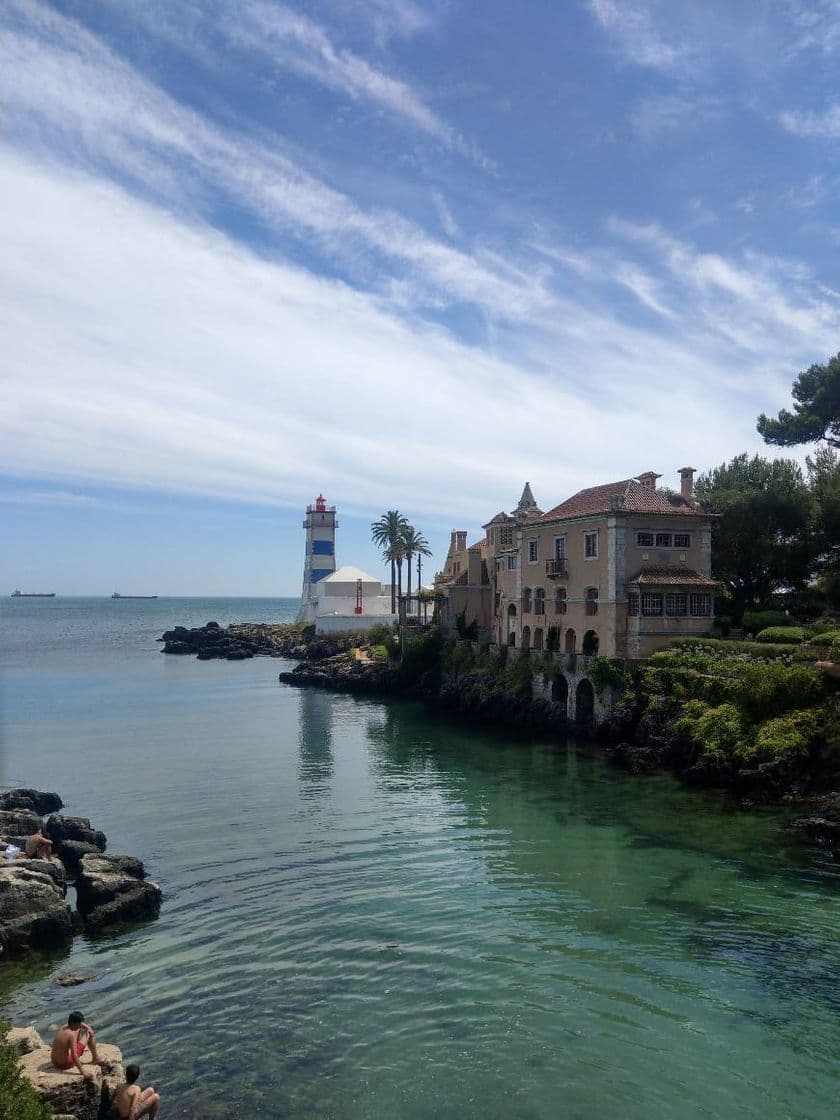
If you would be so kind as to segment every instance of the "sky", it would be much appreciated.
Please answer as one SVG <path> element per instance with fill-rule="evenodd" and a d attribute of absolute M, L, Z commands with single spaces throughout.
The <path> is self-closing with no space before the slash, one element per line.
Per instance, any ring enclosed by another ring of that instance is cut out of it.
<path fill-rule="evenodd" d="M 675 487 L 681 465 L 707 469 L 742 451 L 762 451 L 754 419 L 786 405 L 794 375 L 840 350 L 840 0 L 481 0 L 178 0 L 4 0 L 0 10 L 0 589 L 53 590 L 61 594 L 295 595 L 301 584 L 304 506 L 321 492 L 339 510 L 337 561 L 384 572 L 369 538 L 370 520 L 396 507 L 427 535 L 440 567 L 452 528 L 477 532 L 492 515 L 515 505 L 526 478 L 546 510 L 582 487 L 654 470 Z"/>

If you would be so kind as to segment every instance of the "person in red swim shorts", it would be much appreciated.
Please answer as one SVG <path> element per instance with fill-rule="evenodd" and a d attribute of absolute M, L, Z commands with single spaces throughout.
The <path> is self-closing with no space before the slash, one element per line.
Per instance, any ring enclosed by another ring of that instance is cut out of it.
<path fill-rule="evenodd" d="M 83 1069 L 80 1060 L 86 1048 L 90 1050 L 92 1063 L 99 1065 L 103 1064 L 99 1058 L 96 1047 L 95 1031 L 85 1022 L 81 1012 L 73 1012 L 69 1015 L 67 1025 L 58 1030 L 52 1043 L 51 1058 L 53 1065 L 59 1070 L 70 1071 L 74 1066 L 83 1077 L 91 1080 L 94 1075 L 92 1070 Z"/>

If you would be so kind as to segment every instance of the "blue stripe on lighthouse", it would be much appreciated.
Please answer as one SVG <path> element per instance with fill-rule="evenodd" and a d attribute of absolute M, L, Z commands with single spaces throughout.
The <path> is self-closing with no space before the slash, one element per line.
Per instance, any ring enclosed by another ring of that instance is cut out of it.
<path fill-rule="evenodd" d="M 331 569 L 312 569 L 310 577 L 310 581 L 314 583 L 327 576 L 333 573 Z"/>
<path fill-rule="evenodd" d="M 332 556 L 334 553 L 334 542 L 327 540 L 312 540 L 312 555 L 327 555 Z"/>

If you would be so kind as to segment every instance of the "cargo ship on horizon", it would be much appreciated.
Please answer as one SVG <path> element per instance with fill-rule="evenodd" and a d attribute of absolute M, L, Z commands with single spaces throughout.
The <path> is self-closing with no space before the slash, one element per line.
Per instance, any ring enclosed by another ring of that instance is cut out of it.
<path fill-rule="evenodd" d="M 123 595 L 115 591 L 111 596 L 112 599 L 130 599 L 153 600 L 159 597 L 156 595 Z"/>
<path fill-rule="evenodd" d="M 57 596 L 55 592 L 43 593 L 23 592 L 17 589 L 10 596 L 15 598 L 22 597 L 52 598 Z"/>

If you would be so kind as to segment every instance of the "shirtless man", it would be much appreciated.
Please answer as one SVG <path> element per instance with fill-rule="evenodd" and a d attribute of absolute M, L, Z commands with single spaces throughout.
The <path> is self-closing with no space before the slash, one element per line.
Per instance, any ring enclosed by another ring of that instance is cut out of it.
<path fill-rule="evenodd" d="M 52 841 L 47 838 L 40 827 L 25 840 L 24 854 L 27 858 L 34 859 L 44 859 L 48 860 L 52 859 L 53 854 L 52 850 L 53 848 Z"/>
<path fill-rule="evenodd" d="M 94 1071 L 82 1069 L 80 1059 L 86 1047 L 90 1049 L 92 1063 L 102 1065 L 97 1052 L 95 1032 L 85 1021 L 80 1012 L 72 1012 L 68 1018 L 67 1026 L 60 1028 L 56 1034 L 52 1044 L 51 1059 L 54 1066 L 61 1071 L 69 1072 L 74 1066 L 82 1076 L 89 1080 L 94 1077 Z"/>
<path fill-rule="evenodd" d="M 115 1096 L 115 1103 L 117 1111 L 122 1120 L 139 1120 L 142 1116 L 153 1120 L 157 1117 L 160 1104 L 160 1097 L 152 1086 L 141 1091 L 137 1082 L 140 1072 L 138 1065 L 131 1064 L 126 1067 L 126 1082 L 118 1087 Z"/>

